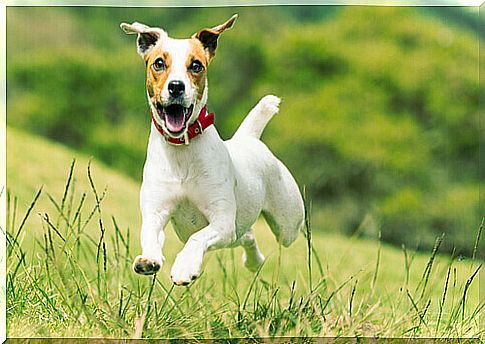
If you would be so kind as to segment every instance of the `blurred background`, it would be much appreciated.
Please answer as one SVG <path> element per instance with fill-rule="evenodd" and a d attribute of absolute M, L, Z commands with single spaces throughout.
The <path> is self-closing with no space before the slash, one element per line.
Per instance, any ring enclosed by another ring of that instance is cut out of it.
<path fill-rule="evenodd" d="M 135 38 L 124 34 L 119 28 L 119 23 L 136 21 L 165 28 L 172 37 L 185 38 L 200 29 L 222 23 L 234 13 L 240 13 L 236 26 L 221 37 L 217 54 L 209 70 L 209 110 L 216 113 L 216 125 L 223 139 L 230 138 L 248 111 L 265 94 L 275 94 L 282 98 L 281 110 L 266 129 L 262 139 L 289 168 L 312 201 L 312 223 L 315 231 L 341 233 L 382 239 L 398 246 L 430 250 L 439 234 L 446 233 L 443 250 L 467 256 L 471 255 L 480 220 L 479 187 L 479 43 L 485 36 L 479 29 L 477 9 L 447 8 L 292 6 L 209 8 L 172 8 L 8 7 L 7 12 L 7 126 L 37 136 L 43 136 L 87 154 L 140 183 L 150 124 L 144 84 L 144 64 L 135 49 Z"/>

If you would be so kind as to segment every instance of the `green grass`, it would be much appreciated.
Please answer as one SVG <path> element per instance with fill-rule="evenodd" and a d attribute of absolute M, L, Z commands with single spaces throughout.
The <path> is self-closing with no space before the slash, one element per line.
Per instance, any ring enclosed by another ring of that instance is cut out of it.
<path fill-rule="evenodd" d="M 140 221 L 138 206 L 138 184 L 95 162 L 89 165 L 88 158 L 60 146 L 9 128 L 8 135 L 7 287 L 7 337 L 80 337 L 209 338 L 289 336 L 465 337 L 484 337 L 478 316 L 485 302 L 479 297 L 477 275 L 481 262 L 456 259 L 436 252 L 425 254 L 386 245 L 377 240 L 366 240 L 326 234 L 324 228 L 311 228 L 288 249 L 279 247 L 263 220 L 255 225 L 257 239 L 268 260 L 258 274 L 251 274 L 242 265 L 240 248 L 207 253 L 202 274 L 190 287 L 174 287 L 169 278 L 170 267 L 182 245 L 169 227 L 164 253 L 166 262 L 156 277 L 139 276 L 131 271 L 132 259 L 139 253 L 138 232 Z"/>

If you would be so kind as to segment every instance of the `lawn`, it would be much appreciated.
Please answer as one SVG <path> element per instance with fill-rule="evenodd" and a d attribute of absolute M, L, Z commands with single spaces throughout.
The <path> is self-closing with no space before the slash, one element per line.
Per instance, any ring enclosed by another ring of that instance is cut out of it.
<path fill-rule="evenodd" d="M 131 261 L 140 251 L 138 240 L 140 221 L 138 206 L 138 183 L 77 152 L 8 127 L 7 146 L 7 240 L 7 337 L 14 337 L 209 338 L 290 336 L 453 337 L 484 337 L 479 315 L 485 304 L 479 293 L 478 270 L 482 262 L 439 254 L 440 237 L 435 252 L 416 252 L 409 248 L 398 248 L 373 240 L 325 233 L 325 228 L 308 228 L 289 249 L 279 247 L 262 219 L 255 226 L 256 236 L 267 261 L 256 275 L 243 268 L 240 248 L 211 252 L 206 256 L 202 276 L 190 287 L 174 287 L 169 278 L 170 267 L 182 245 L 169 227 L 164 253 L 166 262 L 156 277 L 139 276 L 131 271 Z M 470 246 L 475 246 L 475 238 L 470 238 Z"/>

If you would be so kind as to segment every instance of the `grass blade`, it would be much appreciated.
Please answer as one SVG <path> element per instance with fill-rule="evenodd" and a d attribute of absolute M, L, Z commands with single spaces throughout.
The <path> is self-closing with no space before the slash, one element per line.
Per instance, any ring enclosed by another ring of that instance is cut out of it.
<path fill-rule="evenodd" d="M 24 216 L 22 221 L 13 240 L 15 242 L 17 242 L 17 240 L 31 212 L 38 200 L 41 194 L 43 187 L 42 185 L 37 192 L 26 213 Z"/>

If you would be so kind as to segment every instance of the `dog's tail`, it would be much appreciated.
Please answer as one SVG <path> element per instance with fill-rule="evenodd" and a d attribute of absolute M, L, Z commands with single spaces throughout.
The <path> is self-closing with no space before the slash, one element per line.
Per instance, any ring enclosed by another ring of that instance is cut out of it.
<path fill-rule="evenodd" d="M 278 107 L 280 102 L 280 98 L 272 95 L 267 95 L 261 99 L 257 105 L 251 110 L 243 121 L 234 135 L 234 137 L 241 136 L 250 136 L 259 139 L 264 129 L 273 116 L 279 111 Z"/>

